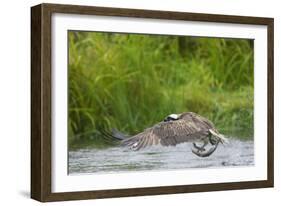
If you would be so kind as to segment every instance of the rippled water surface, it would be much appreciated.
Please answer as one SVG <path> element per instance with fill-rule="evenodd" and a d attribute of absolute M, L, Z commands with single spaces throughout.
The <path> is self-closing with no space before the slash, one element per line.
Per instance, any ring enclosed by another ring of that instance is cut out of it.
<path fill-rule="evenodd" d="M 249 166 L 254 165 L 254 146 L 253 141 L 242 141 L 231 139 L 228 145 L 219 145 L 216 151 L 210 156 L 204 158 L 198 157 L 191 152 L 192 144 L 188 143 L 180 144 L 174 147 L 153 146 L 139 151 L 132 151 L 127 148 L 119 147 L 115 147 L 104 149 L 84 149 L 72 151 L 69 152 L 69 174 L 88 173 L 104 173 L 126 171 L 164 170 L 168 170 L 192 168 L 222 167 L 245 166 Z"/>

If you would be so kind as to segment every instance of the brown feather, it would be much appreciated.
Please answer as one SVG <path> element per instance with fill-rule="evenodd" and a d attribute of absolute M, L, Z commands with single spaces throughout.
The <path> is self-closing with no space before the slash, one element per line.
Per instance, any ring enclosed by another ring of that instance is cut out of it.
<path fill-rule="evenodd" d="M 187 112 L 180 115 L 178 120 L 171 121 L 167 122 L 161 122 L 152 127 L 147 129 L 141 133 L 138 134 L 130 138 L 126 139 L 122 141 L 122 145 L 132 146 L 137 142 L 136 151 L 147 146 L 155 145 L 160 143 L 160 144 L 165 146 L 174 145 L 185 142 L 190 142 L 199 141 L 209 135 L 209 129 L 217 131 L 212 122 L 201 116 L 197 114 L 191 112 Z"/>

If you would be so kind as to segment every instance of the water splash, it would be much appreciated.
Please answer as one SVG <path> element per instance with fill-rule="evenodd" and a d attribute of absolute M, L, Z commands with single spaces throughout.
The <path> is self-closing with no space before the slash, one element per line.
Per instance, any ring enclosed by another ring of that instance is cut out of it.
<path fill-rule="evenodd" d="M 139 151 L 132 151 L 127 148 L 120 147 L 116 147 L 104 149 L 83 149 L 69 152 L 69 174 L 92 173 L 104 173 L 136 171 L 144 171 L 149 170 L 151 171 L 184 169 L 191 168 L 213 168 L 226 167 L 249 166 L 254 166 L 254 141 L 242 141 L 235 139 L 230 139 L 230 143 L 227 145 L 219 145 L 217 149 L 210 157 L 202 158 L 196 156 L 191 152 L 192 144 L 188 143 L 180 144 L 174 147 L 153 146 Z"/>

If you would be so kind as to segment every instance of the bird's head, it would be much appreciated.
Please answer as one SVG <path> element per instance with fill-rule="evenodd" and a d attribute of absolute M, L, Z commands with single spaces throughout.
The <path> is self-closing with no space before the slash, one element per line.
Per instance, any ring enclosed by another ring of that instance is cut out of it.
<path fill-rule="evenodd" d="M 171 114 L 167 116 L 164 120 L 164 122 L 174 121 L 179 119 L 179 115 L 175 114 Z"/>

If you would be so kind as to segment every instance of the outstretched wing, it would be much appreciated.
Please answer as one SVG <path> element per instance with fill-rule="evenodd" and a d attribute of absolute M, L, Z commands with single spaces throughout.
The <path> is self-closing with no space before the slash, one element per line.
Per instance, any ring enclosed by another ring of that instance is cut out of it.
<path fill-rule="evenodd" d="M 153 133 L 153 128 L 149 128 L 145 130 L 145 131 L 124 140 L 122 140 L 121 145 L 124 146 L 128 146 L 132 149 L 134 150 L 138 150 L 147 146 L 152 145 L 156 145 L 160 143 L 160 138 Z"/>
<path fill-rule="evenodd" d="M 179 120 L 170 122 L 166 122 L 169 124 L 160 124 L 154 127 L 154 134 L 160 138 L 160 143 L 165 146 L 174 145 L 185 142 L 192 142 L 197 141 L 209 134 L 208 128 L 204 125 L 196 122 L 190 119 L 191 120 L 184 120 L 183 119 Z"/>
<path fill-rule="evenodd" d="M 190 142 L 197 141 L 209 134 L 209 128 L 211 127 L 198 121 L 194 121 L 193 119 L 180 119 L 180 120 L 165 122 L 161 122 L 154 126 L 145 130 L 145 131 L 122 141 L 122 145 L 128 146 L 135 150 L 138 150 L 147 146 L 153 145 L 160 144 L 164 146 L 174 145 L 185 142 Z"/>

